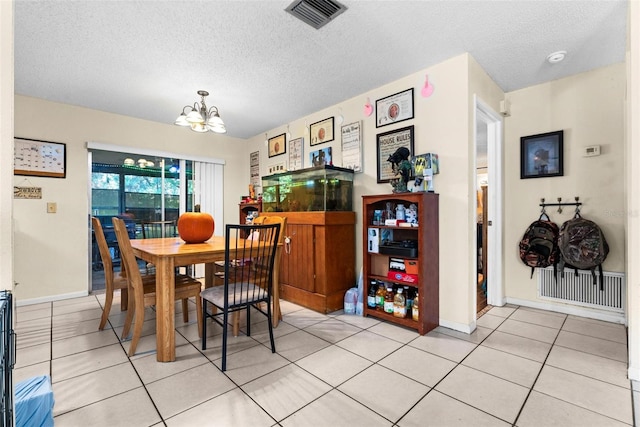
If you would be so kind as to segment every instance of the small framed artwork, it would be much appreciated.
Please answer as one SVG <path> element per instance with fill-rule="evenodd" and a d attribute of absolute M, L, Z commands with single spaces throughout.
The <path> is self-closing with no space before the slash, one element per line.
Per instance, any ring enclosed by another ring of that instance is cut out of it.
<path fill-rule="evenodd" d="M 521 138 L 521 179 L 563 176 L 563 130 L 522 137 Z"/>
<path fill-rule="evenodd" d="M 342 141 L 342 167 L 354 170 L 354 172 L 363 172 L 362 163 L 362 133 L 361 122 L 359 121 L 345 125 L 341 127 Z"/>
<path fill-rule="evenodd" d="M 289 145 L 289 170 L 297 170 L 302 169 L 303 165 L 303 137 L 290 140 Z"/>
<path fill-rule="evenodd" d="M 317 150 L 310 153 L 310 163 L 312 167 L 329 165 L 333 165 L 332 151 L 332 147 L 328 147 L 323 149 Z"/>
<path fill-rule="evenodd" d="M 376 127 L 380 127 L 400 122 L 414 118 L 414 108 L 413 93 L 414 89 L 411 88 L 378 100 L 376 100 Z"/>
<path fill-rule="evenodd" d="M 286 153 L 286 134 L 283 133 L 277 136 L 268 139 L 268 157 L 270 158 L 275 156 L 282 155 Z"/>
<path fill-rule="evenodd" d="M 66 143 L 61 143 L 16 137 L 14 140 L 14 175 L 21 175 L 41 177 L 62 178 L 66 178 Z"/>
<path fill-rule="evenodd" d="M 274 164 L 269 166 L 268 169 L 268 173 L 271 174 L 275 174 L 282 173 L 287 171 L 285 162 L 281 162 L 281 163 Z"/>
<path fill-rule="evenodd" d="M 414 126 L 407 127 L 384 133 L 377 135 L 377 183 L 387 183 L 396 176 L 393 170 L 391 162 L 388 161 L 389 157 L 400 147 L 406 147 L 412 156 L 414 153 Z"/>
<path fill-rule="evenodd" d="M 310 145 L 312 146 L 332 141 L 334 140 L 334 117 L 330 117 L 321 121 L 311 124 L 310 129 Z"/>

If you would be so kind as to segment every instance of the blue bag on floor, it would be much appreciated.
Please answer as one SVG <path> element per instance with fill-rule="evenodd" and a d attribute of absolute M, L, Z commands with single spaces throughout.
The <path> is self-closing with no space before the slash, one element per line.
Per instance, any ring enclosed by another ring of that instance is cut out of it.
<path fill-rule="evenodd" d="M 53 416 L 53 410 L 54 402 L 53 393 L 49 376 L 38 376 L 19 382 L 15 387 L 15 413 L 16 427 L 48 427 L 54 425 Z"/>

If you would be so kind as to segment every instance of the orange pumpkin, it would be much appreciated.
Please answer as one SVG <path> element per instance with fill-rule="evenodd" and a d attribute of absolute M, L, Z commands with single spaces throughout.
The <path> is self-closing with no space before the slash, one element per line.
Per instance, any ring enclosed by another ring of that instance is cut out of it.
<path fill-rule="evenodd" d="M 209 239 L 213 235 L 215 224 L 213 217 L 207 213 L 200 212 L 200 205 L 196 205 L 193 212 L 186 212 L 181 215 L 178 220 L 177 225 L 179 236 L 187 243 L 202 243 Z"/>

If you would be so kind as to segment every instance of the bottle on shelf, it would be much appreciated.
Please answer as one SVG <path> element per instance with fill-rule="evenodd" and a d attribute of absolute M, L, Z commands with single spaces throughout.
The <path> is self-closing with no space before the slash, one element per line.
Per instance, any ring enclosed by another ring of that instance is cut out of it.
<path fill-rule="evenodd" d="M 384 286 L 383 282 L 378 282 L 378 288 L 376 294 L 376 309 L 379 311 L 384 311 L 384 302 L 386 293 L 386 289 Z"/>
<path fill-rule="evenodd" d="M 419 297 L 418 290 L 416 290 L 415 296 L 413 300 L 412 311 L 412 319 L 415 321 L 419 321 Z"/>
<path fill-rule="evenodd" d="M 407 314 L 406 307 L 406 302 L 402 287 L 399 287 L 394 297 L 394 317 L 405 318 Z"/>
<path fill-rule="evenodd" d="M 404 286 L 405 303 L 406 309 L 406 316 L 404 317 L 411 317 L 412 315 L 413 292 L 411 290 L 409 286 Z"/>
<path fill-rule="evenodd" d="M 376 302 L 377 280 L 371 280 L 367 299 L 367 307 L 371 309 L 375 309 L 377 305 Z"/>
<path fill-rule="evenodd" d="M 396 207 L 396 219 L 399 220 L 405 220 L 405 208 L 404 204 L 398 204 Z"/>
<path fill-rule="evenodd" d="M 394 312 L 394 300 L 395 294 L 394 296 L 393 288 L 390 286 L 387 287 L 385 298 L 384 301 L 384 312 L 388 313 L 389 314 L 393 314 Z"/>

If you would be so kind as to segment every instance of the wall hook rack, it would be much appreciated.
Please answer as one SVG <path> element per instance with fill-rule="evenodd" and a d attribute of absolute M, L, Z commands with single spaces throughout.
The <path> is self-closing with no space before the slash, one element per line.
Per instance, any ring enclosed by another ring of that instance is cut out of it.
<path fill-rule="evenodd" d="M 582 202 L 579 201 L 579 196 L 574 196 L 575 202 L 562 202 L 562 198 L 560 197 L 557 198 L 558 203 L 545 203 L 545 198 L 541 198 L 541 203 L 538 205 L 542 207 L 542 212 L 545 213 L 545 207 L 550 206 L 558 206 L 557 212 L 561 214 L 563 206 L 576 206 L 576 213 L 579 213 Z"/>

